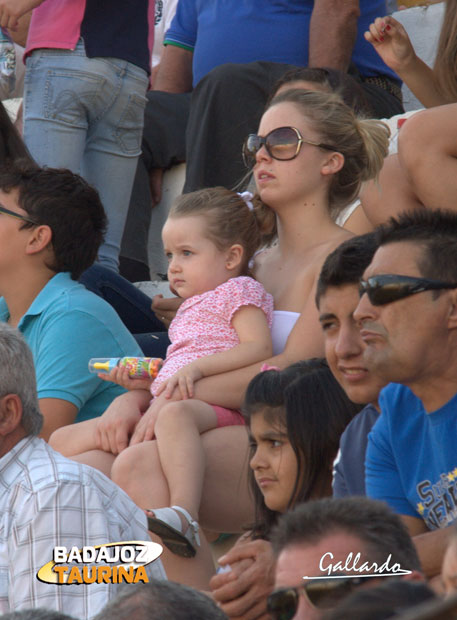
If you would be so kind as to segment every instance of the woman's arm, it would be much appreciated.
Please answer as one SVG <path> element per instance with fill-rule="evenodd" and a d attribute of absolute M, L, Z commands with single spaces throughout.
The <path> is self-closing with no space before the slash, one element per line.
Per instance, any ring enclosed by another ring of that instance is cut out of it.
<path fill-rule="evenodd" d="M 278 355 L 273 356 L 244 368 L 202 379 L 195 384 L 194 397 L 209 403 L 235 409 L 240 407 L 249 381 L 260 372 L 261 367 L 264 363 L 276 366 L 282 369 L 299 360 L 322 356 L 324 352 L 323 337 L 318 319 L 318 313 L 314 302 L 315 288 L 314 286 L 306 301 L 302 311 L 294 327 L 289 335 L 284 351 Z"/>
<path fill-rule="evenodd" d="M 168 398 L 177 386 L 183 398 L 192 398 L 194 394 L 194 382 L 201 380 L 202 378 L 229 372 L 263 360 L 272 355 L 272 345 L 270 331 L 264 311 L 257 306 L 243 306 L 233 316 L 232 325 L 238 336 L 240 343 L 228 350 L 198 359 L 182 368 L 160 386 L 157 395 L 163 393 Z"/>
<path fill-rule="evenodd" d="M 433 70 L 417 56 L 407 33 L 402 24 L 389 15 L 382 18 L 378 18 L 370 26 L 370 30 L 365 33 L 366 40 L 370 42 L 385 63 L 396 72 L 425 107 L 432 107 L 449 103 L 440 92 L 437 86 Z"/>

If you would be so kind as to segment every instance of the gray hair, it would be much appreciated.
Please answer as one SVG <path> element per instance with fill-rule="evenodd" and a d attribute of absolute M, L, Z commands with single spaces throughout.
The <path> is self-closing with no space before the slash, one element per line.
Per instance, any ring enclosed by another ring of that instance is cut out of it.
<path fill-rule="evenodd" d="M 226 614 L 220 610 L 209 596 L 190 587 L 168 581 L 160 581 L 152 580 L 147 584 L 127 585 L 116 598 L 109 602 L 103 610 L 93 620 L 129 620 L 133 618 L 140 620 L 227 620 Z"/>
<path fill-rule="evenodd" d="M 2 620 L 77 620 L 72 616 L 70 616 L 61 612 L 45 608 L 32 608 L 21 611 L 16 611 L 1 615 Z"/>
<path fill-rule="evenodd" d="M 39 409 L 35 371 L 32 353 L 20 332 L 4 323 L 0 323 L 0 398 L 10 394 L 16 394 L 21 400 L 23 411 L 21 424 L 28 435 L 38 435 L 42 427 L 43 417 Z"/>

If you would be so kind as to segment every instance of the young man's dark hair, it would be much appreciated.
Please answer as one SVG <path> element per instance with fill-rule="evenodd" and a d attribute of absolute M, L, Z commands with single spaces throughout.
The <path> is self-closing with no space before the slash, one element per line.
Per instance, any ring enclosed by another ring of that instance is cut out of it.
<path fill-rule="evenodd" d="M 284 549 L 293 545 L 311 545 L 332 534 L 340 532 L 359 538 L 365 548 L 356 551 L 364 551 L 371 562 L 383 564 L 391 553 L 390 565 L 399 564 L 402 569 L 421 571 L 419 559 L 410 535 L 398 516 L 392 512 L 385 503 L 363 497 L 349 497 L 338 499 L 328 498 L 304 503 L 281 516 L 272 534 L 271 540 L 276 557 Z"/>
<path fill-rule="evenodd" d="M 378 246 L 399 242 L 411 242 L 419 244 L 424 248 L 418 266 L 423 277 L 441 280 L 449 282 L 457 282 L 457 213 L 446 210 L 418 209 L 412 212 L 403 213 L 395 218 L 390 218 L 389 222 L 380 226 L 376 231 Z"/>
<path fill-rule="evenodd" d="M 322 267 L 320 275 L 318 280 L 316 292 L 316 305 L 319 307 L 321 296 L 326 292 L 329 287 L 339 287 L 349 284 L 358 284 L 365 270 L 370 263 L 378 247 L 375 233 L 366 233 L 366 234 L 353 237 L 345 241 L 328 255 Z"/>
<path fill-rule="evenodd" d="M 64 169 L 41 168 L 22 159 L 21 162 L 11 163 L 0 170 L 0 190 L 6 193 L 16 190 L 18 194 L 18 206 L 26 212 L 32 222 L 23 222 L 22 228 L 31 228 L 35 225 L 48 225 L 52 232 L 51 246 L 54 258 L 47 267 L 56 272 L 70 272 L 74 281 L 95 261 L 99 247 L 104 237 L 107 219 L 97 191 L 80 176 Z"/>

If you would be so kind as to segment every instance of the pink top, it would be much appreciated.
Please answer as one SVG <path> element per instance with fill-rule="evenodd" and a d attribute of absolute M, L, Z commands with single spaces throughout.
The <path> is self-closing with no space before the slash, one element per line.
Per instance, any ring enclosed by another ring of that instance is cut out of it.
<path fill-rule="evenodd" d="M 270 329 L 272 324 L 273 308 L 273 297 L 268 294 L 260 283 L 249 277 L 241 276 L 229 280 L 215 289 L 202 294 L 191 297 L 183 302 L 169 328 L 169 336 L 172 343 L 167 350 L 167 355 L 163 366 L 157 377 L 152 384 L 151 392 L 154 396 L 161 383 L 187 364 L 197 359 L 230 349 L 239 344 L 239 340 L 236 332 L 231 323 L 233 316 L 241 307 L 252 305 L 260 308 L 265 312 Z"/>

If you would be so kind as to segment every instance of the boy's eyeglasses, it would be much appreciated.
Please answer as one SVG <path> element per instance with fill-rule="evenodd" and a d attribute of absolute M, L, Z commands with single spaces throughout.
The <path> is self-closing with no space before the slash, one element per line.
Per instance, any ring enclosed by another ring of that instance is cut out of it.
<path fill-rule="evenodd" d="M 369 277 L 366 281 L 360 280 L 359 291 L 360 297 L 366 292 L 372 305 L 379 306 L 388 304 L 407 297 L 414 294 L 429 290 L 437 290 L 457 288 L 457 283 L 444 282 L 436 280 L 424 278 L 390 274 Z"/>
<path fill-rule="evenodd" d="M 8 209 L 2 205 L 0 205 L 0 213 L 2 213 L 9 216 L 32 224 L 37 225 L 37 223 L 31 219 L 21 214 L 15 212 Z"/>
<path fill-rule="evenodd" d="M 334 607 L 358 586 L 364 583 L 364 577 L 353 577 L 330 578 L 322 577 L 324 578 L 311 580 L 297 587 L 283 588 L 275 591 L 269 595 L 267 602 L 267 608 L 270 615 L 273 620 L 290 620 L 295 616 L 298 607 L 300 592 L 303 592 L 312 606 L 318 609 L 326 610 Z"/>
<path fill-rule="evenodd" d="M 252 168 L 256 162 L 256 155 L 262 146 L 265 146 L 266 151 L 273 159 L 282 160 L 291 160 L 298 156 L 303 143 L 333 151 L 337 150 L 332 146 L 304 139 L 296 127 L 281 127 L 273 130 L 264 137 L 254 134 L 250 134 L 247 138 L 243 146 L 243 159 L 245 164 L 248 168 Z"/>

